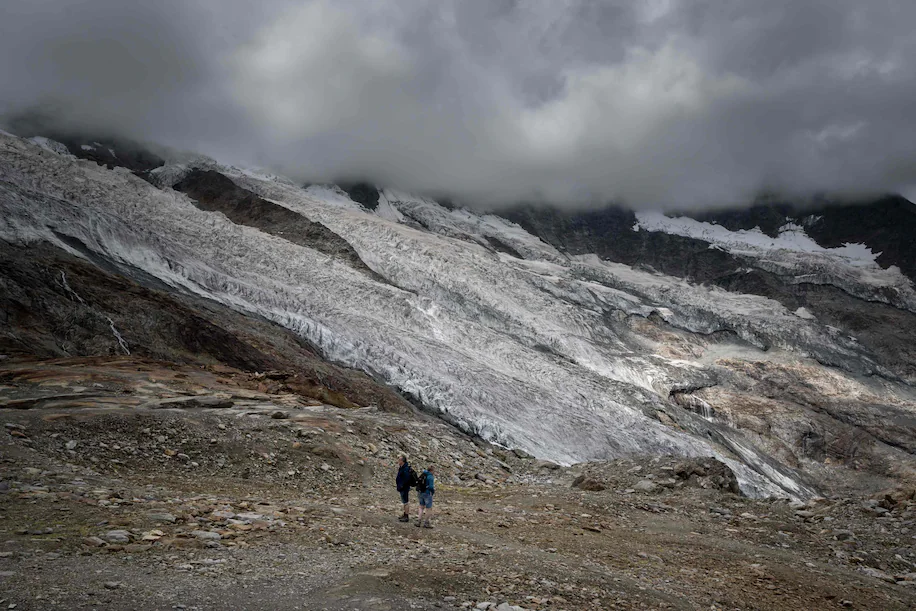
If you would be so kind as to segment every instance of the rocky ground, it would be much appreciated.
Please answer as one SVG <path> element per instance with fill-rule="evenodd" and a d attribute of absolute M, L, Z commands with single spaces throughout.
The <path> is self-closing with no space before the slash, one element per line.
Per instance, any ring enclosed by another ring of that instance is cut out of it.
<path fill-rule="evenodd" d="M 245 373 L 223 366 L 178 365 L 126 356 L 52 360 L 6 359 L 0 362 L 0 590 L 0 608 L 13 609 L 615 609 L 912 609 L 916 604 L 915 491 L 901 488 L 867 498 L 819 498 L 803 504 L 740 497 L 731 471 L 713 459 L 644 458 L 564 467 L 488 446 L 429 416 L 327 405 L 275 382 L 284 372 Z M 439 469 L 434 529 L 397 522 L 398 501 L 393 485 L 396 456 L 404 451 L 416 466 L 435 465 Z"/>

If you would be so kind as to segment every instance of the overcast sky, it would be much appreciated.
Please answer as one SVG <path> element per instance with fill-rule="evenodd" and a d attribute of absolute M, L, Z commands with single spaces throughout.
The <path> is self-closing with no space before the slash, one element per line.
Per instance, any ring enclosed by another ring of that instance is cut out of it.
<path fill-rule="evenodd" d="M 764 189 L 798 192 L 893 190 L 916 196 L 916 3 L 912 0 L 583 1 L 571 0 L 342 0 L 330 1 L 152 0 L 5 0 L 0 21 L 0 112 L 10 113 L 41 103 L 70 124 L 105 130 L 208 154 L 224 162 L 270 166 L 303 181 L 359 176 L 405 189 L 448 191 L 466 202 L 543 198 L 559 202 L 618 200 L 637 206 L 722 204 L 743 200 Z"/>

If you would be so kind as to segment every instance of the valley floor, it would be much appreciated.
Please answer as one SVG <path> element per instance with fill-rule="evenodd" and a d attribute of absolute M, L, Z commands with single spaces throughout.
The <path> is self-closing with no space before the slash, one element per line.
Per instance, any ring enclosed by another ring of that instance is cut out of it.
<path fill-rule="evenodd" d="M 199 369 L 124 357 L 47 361 L 7 360 L 0 363 L 0 539 L 0 606 L 10 609 L 488 609 L 614 609 L 911 609 L 916 606 L 915 503 L 912 490 L 898 490 L 869 499 L 816 499 L 804 505 L 775 500 L 752 500 L 728 492 L 711 475 L 719 463 L 662 458 L 630 459 L 563 468 L 489 446 L 423 414 L 395 414 L 368 408 L 346 410 L 305 400 L 228 369 Z M 393 486 L 396 456 L 407 451 L 417 467 L 433 464 L 439 469 L 433 530 L 397 522 L 398 501 Z M 585 476 L 584 490 L 570 486 L 577 476 Z M 282 372 L 267 372 L 265 380 L 282 378 Z"/>

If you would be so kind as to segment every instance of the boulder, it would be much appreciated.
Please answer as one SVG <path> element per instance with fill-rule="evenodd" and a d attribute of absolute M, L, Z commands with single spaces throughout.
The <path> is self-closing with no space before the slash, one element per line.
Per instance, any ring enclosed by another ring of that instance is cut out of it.
<path fill-rule="evenodd" d="M 680 462 L 674 467 L 674 474 L 677 479 L 684 482 L 688 486 L 709 489 L 714 489 L 737 494 L 741 493 L 737 478 L 728 466 L 713 457 L 697 459 L 687 459 Z"/>
<path fill-rule="evenodd" d="M 102 537 L 104 540 L 114 543 L 129 543 L 131 537 L 129 532 L 125 530 L 113 530 L 105 533 Z"/>
<path fill-rule="evenodd" d="M 636 483 L 633 487 L 634 490 L 644 492 L 652 492 L 656 490 L 658 486 L 650 480 L 644 479 Z"/>
<path fill-rule="evenodd" d="M 592 478 L 583 475 L 578 477 L 573 481 L 572 486 L 584 491 L 602 491 L 606 489 L 606 486 L 602 483 Z"/>

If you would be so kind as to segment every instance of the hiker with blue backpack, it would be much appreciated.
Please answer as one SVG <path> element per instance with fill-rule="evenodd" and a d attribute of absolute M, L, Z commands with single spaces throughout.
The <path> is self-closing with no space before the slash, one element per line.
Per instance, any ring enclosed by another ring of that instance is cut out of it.
<path fill-rule="evenodd" d="M 433 497 L 435 492 L 434 483 L 434 467 L 430 466 L 420 474 L 417 480 L 416 487 L 419 499 L 419 507 L 418 516 L 416 524 L 417 527 L 432 528 L 430 521 L 433 505 Z"/>
<path fill-rule="evenodd" d="M 401 455 L 398 460 L 398 470 L 396 478 L 396 485 L 403 507 L 403 513 L 398 519 L 402 522 L 409 522 L 409 490 L 414 487 L 417 491 L 419 503 L 419 511 L 416 526 L 428 528 L 432 528 L 430 521 L 435 490 L 434 466 L 429 467 L 419 474 L 410 466 L 405 455 Z"/>

